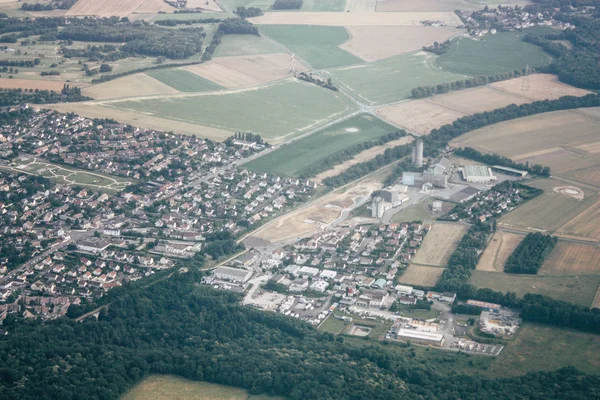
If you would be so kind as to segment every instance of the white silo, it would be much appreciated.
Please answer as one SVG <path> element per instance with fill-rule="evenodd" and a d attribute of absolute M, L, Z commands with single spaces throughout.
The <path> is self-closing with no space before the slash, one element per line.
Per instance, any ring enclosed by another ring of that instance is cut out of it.
<path fill-rule="evenodd" d="M 423 155 L 424 145 L 422 140 L 418 140 L 416 146 L 416 163 L 415 161 L 416 166 L 421 167 L 423 164 Z"/>

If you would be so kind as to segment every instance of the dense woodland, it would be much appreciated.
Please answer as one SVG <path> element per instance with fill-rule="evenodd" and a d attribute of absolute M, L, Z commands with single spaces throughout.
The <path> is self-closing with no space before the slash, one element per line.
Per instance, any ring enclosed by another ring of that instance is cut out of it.
<path fill-rule="evenodd" d="M 459 148 L 454 150 L 454 154 L 460 157 L 466 158 L 489 165 L 495 165 L 522 170 L 523 170 L 533 174 L 545 177 L 549 177 L 551 172 L 550 168 L 536 164 L 531 165 L 527 162 L 524 164 L 515 162 L 509 158 L 496 154 L 488 154 L 482 153 L 477 150 L 470 147 L 466 147 L 464 148 Z"/>
<path fill-rule="evenodd" d="M 197 285 L 200 276 L 193 270 L 185 274 L 176 274 L 168 279 L 159 280 L 151 287 L 128 288 L 113 298 L 108 308 L 101 311 L 99 321 L 75 322 L 66 318 L 46 323 L 9 317 L 4 323 L 9 335 L 0 338 L 0 399 L 115 399 L 150 373 L 175 374 L 185 378 L 242 387 L 254 394 L 269 393 L 292 399 L 366 399 L 370 400 L 413 399 L 505 399 L 528 398 L 551 399 L 588 399 L 600 396 L 600 379 L 570 368 L 552 372 L 538 372 L 515 378 L 492 379 L 475 376 L 450 376 L 446 370 L 442 376 L 412 353 L 409 348 L 404 352 L 391 352 L 382 347 L 367 344 L 357 347 L 343 343 L 343 339 L 318 332 L 302 321 L 241 306 L 238 295 Z"/>
<path fill-rule="evenodd" d="M 504 267 L 504 271 L 508 273 L 527 274 L 537 274 L 548 254 L 552 251 L 558 240 L 555 236 L 545 235 L 537 232 L 528 234 L 508 258 Z"/>

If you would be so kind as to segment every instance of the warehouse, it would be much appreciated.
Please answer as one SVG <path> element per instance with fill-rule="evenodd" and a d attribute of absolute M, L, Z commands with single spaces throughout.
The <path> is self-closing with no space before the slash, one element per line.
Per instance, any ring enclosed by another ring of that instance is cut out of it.
<path fill-rule="evenodd" d="M 496 166 L 492 166 L 492 171 L 508 175 L 517 176 L 522 178 L 526 176 L 528 173 L 527 171 L 520 170 L 508 167 L 506 167 L 495 165 Z"/>
<path fill-rule="evenodd" d="M 222 266 L 215 269 L 213 274 L 216 279 L 224 280 L 236 283 L 244 283 L 248 281 L 252 275 L 252 271 Z"/>
<path fill-rule="evenodd" d="M 470 306 L 478 307 L 481 308 L 486 311 L 495 312 L 499 312 L 501 309 L 501 305 L 493 303 L 484 302 L 476 300 L 467 300 L 466 304 Z"/>
<path fill-rule="evenodd" d="M 400 329 L 396 335 L 397 340 L 410 341 L 417 344 L 429 345 L 441 347 L 444 341 L 444 335 L 439 333 L 424 332 L 420 331 L 404 329 Z"/>
<path fill-rule="evenodd" d="M 472 165 L 466 165 L 459 170 L 462 172 L 463 178 L 466 181 L 472 183 L 484 183 L 488 184 L 492 181 L 497 180 L 497 177 L 493 175 L 491 168 L 486 166 Z"/>

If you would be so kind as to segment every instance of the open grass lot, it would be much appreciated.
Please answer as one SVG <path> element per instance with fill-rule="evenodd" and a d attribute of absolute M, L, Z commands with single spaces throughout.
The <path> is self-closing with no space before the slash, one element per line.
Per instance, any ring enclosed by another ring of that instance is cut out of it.
<path fill-rule="evenodd" d="M 566 194 L 561 193 L 554 191 L 554 188 L 567 185 L 565 183 L 556 179 L 543 179 L 532 181 L 527 184 L 544 190 L 543 194 L 518 207 L 514 210 L 504 215 L 498 220 L 499 226 L 503 226 L 531 230 L 540 230 L 559 235 L 567 233 L 562 227 L 599 200 L 596 192 L 585 188 L 581 188 L 585 195 L 584 200 L 579 200 Z M 578 229 L 576 226 L 572 225 L 568 231 L 572 233 Z"/>
<path fill-rule="evenodd" d="M 600 336 L 593 334 L 555 327 L 526 323 L 519 330 L 514 338 L 505 348 L 500 355 L 496 357 L 483 374 L 496 377 L 503 376 L 513 376 L 522 375 L 528 372 L 537 370 L 550 371 L 569 366 L 573 366 L 587 373 L 597 375 L 600 371 L 600 359 L 597 355 L 600 351 Z"/>
<path fill-rule="evenodd" d="M 353 95 L 362 101 L 371 104 L 383 104 L 410 98 L 412 89 L 418 86 L 430 85 L 453 81 L 464 78 L 465 76 L 441 70 L 433 65 L 434 56 L 424 52 L 416 52 L 402 55 L 360 66 L 336 69 L 329 72 L 335 84 L 341 84 Z"/>
<path fill-rule="evenodd" d="M 600 274 L 600 248 L 597 246 L 574 243 L 559 242 L 552 251 L 540 269 L 539 274 Z"/>
<path fill-rule="evenodd" d="M 152 375 L 142 381 L 121 397 L 121 400 L 204 400 L 282 400 L 282 398 L 263 395 L 256 396 L 248 394 L 245 390 L 228 386 L 208 383 L 199 381 L 193 381 L 170 375 Z"/>
<path fill-rule="evenodd" d="M 95 85 L 82 89 L 82 94 L 97 100 L 123 98 L 139 96 L 176 94 L 180 92 L 171 87 L 143 73 L 138 73 Z"/>
<path fill-rule="evenodd" d="M 360 143 L 383 136 L 396 130 L 394 127 L 370 115 L 362 114 L 330 126 L 308 136 L 288 144 L 245 165 L 248 169 L 258 172 L 274 173 L 289 176 L 301 176 L 305 168 L 310 168 L 313 164 L 333 155 L 338 152 Z"/>
<path fill-rule="evenodd" d="M 439 223 L 433 225 L 431 230 L 425 237 L 421 246 L 417 251 L 416 255 L 411 262 L 416 264 L 445 267 L 450 256 L 466 232 L 467 226 L 456 224 Z"/>
<path fill-rule="evenodd" d="M 339 47 L 337 47 L 351 38 L 343 27 L 316 26 L 296 25 L 266 25 L 260 27 L 261 32 L 289 49 L 315 68 L 320 69 L 359 64 L 364 61 Z"/>
<path fill-rule="evenodd" d="M 215 52 L 215 57 L 237 56 L 242 55 L 267 54 L 281 52 L 281 50 L 278 46 L 267 39 L 253 35 L 225 35 L 222 39 L 222 41 Z"/>
<path fill-rule="evenodd" d="M 476 269 L 482 271 L 503 272 L 505 263 L 509 257 L 525 237 L 526 236 L 507 232 L 497 231 L 493 236 L 481 256 L 477 265 Z"/>
<path fill-rule="evenodd" d="M 401 284 L 415 285 L 421 287 L 435 287 L 445 268 L 433 267 L 410 264 L 398 280 Z"/>
<path fill-rule="evenodd" d="M 326 319 L 324 323 L 321 324 L 318 328 L 319 331 L 331 333 L 336 334 L 340 333 L 348 324 L 342 320 L 338 318 L 334 318 L 333 314 Z"/>
<path fill-rule="evenodd" d="M 355 106 L 341 94 L 320 88 L 316 85 L 294 81 L 289 81 L 267 87 L 250 90 L 182 97 L 166 97 L 107 103 L 113 108 L 133 110 L 164 118 L 231 131 L 252 131 L 260 134 L 268 140 L 279 138 L 309 130 L 330 120 L 353 111 Z"/>
<path fill-rule="evenodd" d="M 519 32 L 504 32 L 493 35 L 487 35 L 481 39 L 461 38 L 453 42 L 450 51 L 436 59 L 436 65 L 447 71 L 468 75 L 487 75 L 525 68 L 528 64 L 531 67 L 539 67 L 549 64 L 552 58 L 539 47 L 521 40 L 523 36 L 530 32 L 542 34 L 554 32 L 551 28 L 543 29 L 536 27 L 534 31 L 529 29 Z"/>
<path fill-rule="evenodd" d="M 399 305 L 398 310 L 403 317 L 410 318 L 418 318 L 427 320 L 434 318 L 439 317 L 440 311 L 433 309 L 428 310 L 422 309 L 413 309 L 406 305 Z"/>
<path fill-rule="evenodd" d="M 181 92 L 194 92 L 213 91 L 223 89 L 223 87 L 211 81 L 186 70 L 173 68 L 171 69 L 160 69 L 147 72 L 146 74 L 159 81 Z"/>
<path fill-rule="evenodd" d="M 11 167 L 3 167 L 15 172 L 23 172 L 31 174 L 38 175 L 54 180 L 62 184 L 79 185 L 109 191 L 118 191 L 127 187 L 132 181 L 125 178 L 92 172 L 75 168 L 50 163 L 33 158 L 24 157 L 13 160 Z"/>
<path fill-rule="evenodd" d="M 600 282 L 600 275 L 585 275 L 581 274 L 573 275 L 533 275 L 511 274 L 474 270 L 469 282 L 479 288 L 489 288 L 497 291 L 506 292 L 510 291 L 522 296 L 528 293 L 533 293 L 546 295 L 553 298 L 587 306 L 591 306 L 593 300 Z"/>
<path fill-rule="evenodd" d="M 397 212 L 392 218 L 392 222 L 397 223 L 404 222 L 408 222 L 420 220 L 422 221 L 431 218 L 432 214 L 430 207 L 432 203 L 431 201 L 423 201 L 417 204 L 412 205 Z"/>

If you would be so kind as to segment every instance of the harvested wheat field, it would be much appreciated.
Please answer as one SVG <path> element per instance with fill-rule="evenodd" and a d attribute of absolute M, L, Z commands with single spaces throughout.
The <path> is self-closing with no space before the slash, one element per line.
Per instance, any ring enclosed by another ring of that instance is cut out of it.
<path fill-rule="evenodd" d="M 579 182 L 593 186 L 598 189 L 600 189 L 600 166 L 594 166 L 592 167 L 574 171 L 567 175 L 568 178 Z"/>
<path fill-rule="evenodd" d="M 176 94 L 181 92 L 145 74 L 141 73 L 139 74 L 130 75 L 86 88 L 81 92 L 85 95 L 99 100 L 125 98 L 130 97 L 165 94 Z"/>
<path fill-rule="evenodd" d="M 425 237 L 421 246 L 417 251 L 416 255 L 411 262 L 417 264 L 435 266 L 446 266 L 450 256 L 455 249 L 457 245 L 464 235 L 467 229 L 464 225 L 452 224 L 434 224 L 431 230 Z"/>
<path fill-rule="evenodd" d="M 434 287 L 446 268 L 431 267 L 427 266 L 414 265 L 410 264 L 401 276 L 398 281 L 403 284 L 413 285 L 427 287 Z"/>
<path fill-rule="evenodd" d="M 525 236 L 506 232 L 497 231 L 493 236 L 483 253 L 476 268 L 478 270 L 496 272 L 504 272 L 504 266 L 507 260 Z"/>
<path fill-rule="evenodd" d="M 189 71 L 227 88 L 236 88 L 249 87 L 264 83 L 278 80 L 294 76 L 290 70 L 291 62 L 291 58 L 289 54 L 281 53 L 273 54 L 221 57 L 216 58 L 207 63 L 189 66 L 184 68 Z M 296 72 L 308 71 L 307 67 L 296 61 Z"/>
<path fill-rule="evenodd" d="M 422 12 L 376 13 L 372 12 L 352 13 L 318 12 L 283 12 L 267 12 L 262 16 L 248 19 L 253 23 L 260 25 L 308 25 L 333 26 L 421 26 L 420 21 L 427 20 L 438 21 L 442 21 L 448 26 L 457 26 L 463 24 L 454 12 Z"/>
<path fill-rule="evenodd" d="M 410 143 L 415 139 L 411 136 L 407 136 L 400 139 L 389 142 L 383 145 L 374 147 L 366 150 L 358 154 L 353 158 L 344 162 L 344 163 L 336 165 L 334 167 L 319 174 L 310 180 L 320 183 L 326 178 L 337 175 L 345 171 L 352 166 L 372 159 L 378 155 L 384 153 L 386 149 Z"/>
<path fill-rule="evenodd" d="M 526 98 L 516 95 L 498 90 L 490 86 L 484 86 L 471 89 L 457 91 L 440 95 L 433 96 L 428 98 L 431 102 L 446 108 L 468 115 L 492 110 L 505 107 L 511 104 L 519 105 L 532 102 Z"/>
<path fill-rule="evenodd" d="M 563 226 L 557 229 L 557 234 L 564 234 L 572 236 L 585 238 L 593 240 L 600 241 L 600 200 L 571 220 Z"/>
<path fill-rule="evenodd" d="M 65 84 L 72 86 L 77 86 L 82 87 L 78 84 L 69 83 L 61 81 L 44 80 L 24 79 L 14 79 L 0 78 L 0 88 L 11 89 L 19 89 L 17 88 L 28 89 L 51 90 L 56 92 L 60 92 L 63 88 Z"/>
<path fill-rule="evenodd" d="M 521 77 L 494 83 L 490 85 L 491 87 L 524 97 L 532 101 L 548 99 L 556 99 L 565 96 L 583 96 L 592 92 L 583 89 L 577 88 L 559 81 L 557 76 L 550 74 L 534 74 L 525 77 Z"/>
<path fill-rule="evenodd" d="M 144 3 L 148 0 L 105 0 L 101 1 L 95 0 L 79 0 L 70 8 L 66 14 L 68 16 L 88 16 L 109 17 L 113 16 L 124 17 L 130 15 Z"/>
<path fill-rule="evenodd" d="M 367 61 L 375 61 L 416 50 L 420 50 L 425 45 L 430 46 L 434 41 L 442 42 L 457 34 L 457 30 L 454 28 L 443 27 L 391 26 L 348 26 L 346 29 L 351 39 L 340 46 L 343 49 L 354 55 Z"/>
<path fill-rule="evenodd" d="M 144 0 L 133 12 L 136 14 L 150 14 L 165 13 L 169 13 L 174 12 L 175 8 L 166 3 L 164 0 Z"/>
<path fill-rule="evenodd" d="M 67 113 L 72 112 L 90 118 L 113 118 L 119 122 L 142 128 L 151 129 L 168 132 L 171 131 L 176 133 L 192 135 L 220 141 L 232 136 L 232 132 L 206 126 L 191 124 L 179 121 L 162 118 L 136 111 L 124 110 L 113 108 L 104 107 L 100 105 L 86 102 L 71 103 L 64 103 L 44 105 L 44 107 Z"/>
<path fill-rule="evenodd" d="M 466 114 L 437 105 L 428 99 L 414 100 L 406 101 L 379 108 L 376 110 L 377 115 L 394 125 L 405 129 L 410 132 L 419 135 L 428 135 L 432 130 L 451 123 L 457 119 L 464 116 Z"/>
<path fill-rule="evenodd" d="M 544 263 L 539 273 L 552 275 L 561 274 L 569 275 L 576 274 L 588 275 L 593 274 L 600 274 L 600 249 L 598 246 L 564 242 L 559 242 L 552 251 Z"/>

